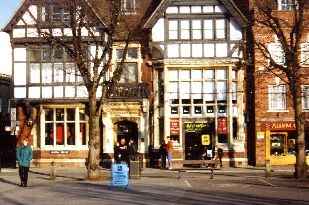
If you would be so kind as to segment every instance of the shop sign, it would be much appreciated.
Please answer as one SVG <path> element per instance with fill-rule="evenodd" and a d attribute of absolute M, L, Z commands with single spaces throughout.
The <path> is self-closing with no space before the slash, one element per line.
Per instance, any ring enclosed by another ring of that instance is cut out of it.
<path fill-rule="evenodd" d="M 202 145 L 210 145 L 210 135 L 202 135 L 201 137 Z"/>
<path fill-rule="evenodd" d="M 54 150 L 50 151 L 50 154 L 70 154 L 70 151 L 66 150 Z"/>
<path fill-rule="evenodd" d="M 218 123 L 218 134 L 227 134 L 227 118 L 225 117 L 220 117 L 217 119 Z"/>
<path fill-rule="evenodd" d="M 180 131 L 179 126 L 179 118 L 171 118 L 170 121 L 170 136 L 175 135 L 179 135 Z"/>
<path fill-rule="evenodd" d="M 127 187 L 128 189 L 129 183 L 129 178 L 128 174 L 129 170 L 128 165 L 125 163 L 116 163 L 112 164 L 112 176 L 111 187 Z"/>
<path fill-rule="evenodd" d="M 186 123 L 185 126 L 185 131 L 199 131 L 203 129 L 203 128 L 207 128 L 211 125 L 210 124 L 202 123 Z"/>
<path fill-rule="evenodd" d="M 278 121 L 274 122 L 262 122 L 261 125 L 261 129 L 264 130 L 296 130 L 295 122 L 293 121 Z"/>
<path fill-rule="evenodd" d="M 257 139 L 259 140 L 263 140 L 265 138 L 264 134 L 265 133 L 260 131 L 258 132 L 257 133 Z"/>

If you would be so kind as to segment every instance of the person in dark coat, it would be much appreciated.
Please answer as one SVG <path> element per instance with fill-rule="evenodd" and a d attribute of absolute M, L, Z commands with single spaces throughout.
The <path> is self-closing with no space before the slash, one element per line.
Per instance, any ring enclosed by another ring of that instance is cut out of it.
<path fill-rule="evenodd" d="M 167 158 L 166 145 L 165 140 L 162 140 L 161 144 L 159 149 L 161 157 L 161 168 L 164 169 L 166 168 L 166 156 Z"/>
<path fill-rule="evenodd" d="M 220 147 L 218 147 L 217 151 L 217 155 L 220 162 L 220 167 L 222 167 L 222 161 L 223 153 L 223 149 Z"/>
<path fill-rule="evenodd" d="M 116 163 L 120 163 L 121 162 L 120 157 L 121 159 L 119 148 L 119 142 L 116 142 L 115 146 L 114 144 L 114 159 Z"/>
<path fill-rule="evenodd" d="M 136 145 L 134 143 L 133 139 L 130 139 L 129 143 L 128 144 L 128 153 L 129 157 L 133 157 L 137 152 Z"/>
<path fill-rule="evenodd" d="M 120 161 L 122 162 L 122 161 L 124 162 L 128 162 L 128 155 L 127 151 L 128 151 L 125 139 L 123 137 L 120 141 L 119 150 Z"/>
<path fill-rule="evenodd" d="M 30 165 L 30 161 L 31 161 L 33 157 L 33 153 L 31 148 L 32 147 L 28 146 L 28 138 L 26 138 L 23 140 L 23 144 L 19 147 L 17 148 L 16 153 L 16 157 L 18 162 L 19 170 L 19 174 L 21 182 L 21 187 L 27 187 L 28 178 L 28 174 Z"/>

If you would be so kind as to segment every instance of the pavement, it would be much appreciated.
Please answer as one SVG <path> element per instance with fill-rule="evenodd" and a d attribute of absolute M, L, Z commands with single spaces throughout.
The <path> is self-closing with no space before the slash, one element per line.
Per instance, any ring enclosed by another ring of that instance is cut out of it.
<path fill-rule="evenodd" d="M 30 168 L 28 184 L 27 188 L 19 186 L 20 182 L 18 174 L 18 169 L 12 168 L 2 168 L 0 175 L 0 205 L 12 204 L 16 205 L 23 204 L 53 204 L 72 204 L 76 205 L 105 204 L 110 204 L 114 205 L 125 204 L 233 204 L 309 204 L 309 179 L 301 180 L 296 180 L 292 178 L 294 170 L 292 166 L 288 166 L 272 167 L 272 172 L 271 177 L 265 179 L 265 168 L 261 167 L 251 167 L 228 167 L 214 171 L 214 179 L 210 179 L 210 174 L 209 170 L 202 171 L 191 171 L 187 173 L 182 173 L 181 179 L 178 179 L 178 172 L 174 170 L 165 170 L 150 168 L 144 168 L 140 179 L 129 179 L 129 189 L 121 188 L 115 188 L 111 189 L 111 170 L 102 168 L 100 171 L 105 178 L 101 181 L 90 181 L 85 179 L 87 174 L 86 168 L 72 168 L 56 167 L 56 180 L 50 180 L 51 168 Z M 284 189 L 277 189 L 277 187 L 284 187 Z M 290 197 L 287 193 L 294 193 Z M 220 193 L 223 188 L 225 192 Z M 238 191 L 242 192 L 241 196 Z"/>

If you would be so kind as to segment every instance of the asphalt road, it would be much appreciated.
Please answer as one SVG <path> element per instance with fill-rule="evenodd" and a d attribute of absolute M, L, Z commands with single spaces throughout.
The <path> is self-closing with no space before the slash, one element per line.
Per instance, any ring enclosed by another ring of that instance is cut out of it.
<path fill-rule="evenodd" d="M 147 204 L 164 204 L 168 205 L 175 204 L 187 205 L 192 204 L 224 204 L 228 205 L 241 204 L 262 204 L 266 205 L 281 204 L 309 204 L 309 180 L 296 180 L 290 177 L 290 173 L 275 175 L 270 178 L 265 178 L 262 172 L 244 172 L 222 171 L 215 173 L 214 179 L 210 179 L 209 173 L 183 173 L 178 180 L 176 172 L 156 170 L 144 173 L 142 178 L 137 180 L 130 180 L 130 186 L 128 189 L 122 188 L 111 188 L 110 180 L 100 182 L 83 180 L 83 173 L 78 172 L 68 173 L 58 173 L 57 181 L 51 181 L 47 172 L 34 171 L 30 172 L 29 187 L 25 188 L 18 186 L 19 181 L 16 173 L 10 173 L 0 174 L 0 205 L 39 204 L 54 205 L 61 204 L 84 205 L 101 204 L 115 205 L 122 204 L 134 204 L 138 205 Z M 108 170 L 105 174 L 109 175 Z"/>

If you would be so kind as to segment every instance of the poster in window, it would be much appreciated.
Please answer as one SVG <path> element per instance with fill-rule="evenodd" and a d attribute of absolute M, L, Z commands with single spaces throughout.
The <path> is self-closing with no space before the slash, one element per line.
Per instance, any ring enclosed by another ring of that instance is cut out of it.
<path fill-rule="evenodd" d="M 179 135 L 179 118 L 171 118 L 170 121 L 170 136 L 175 135 Z"/>
<path fill-rule="evenodd" d="M 218 123 L 218 134 L 226 135 L 227 133 L 227 118 L 225 117 L 220 117 L 217 119 Z"/>

